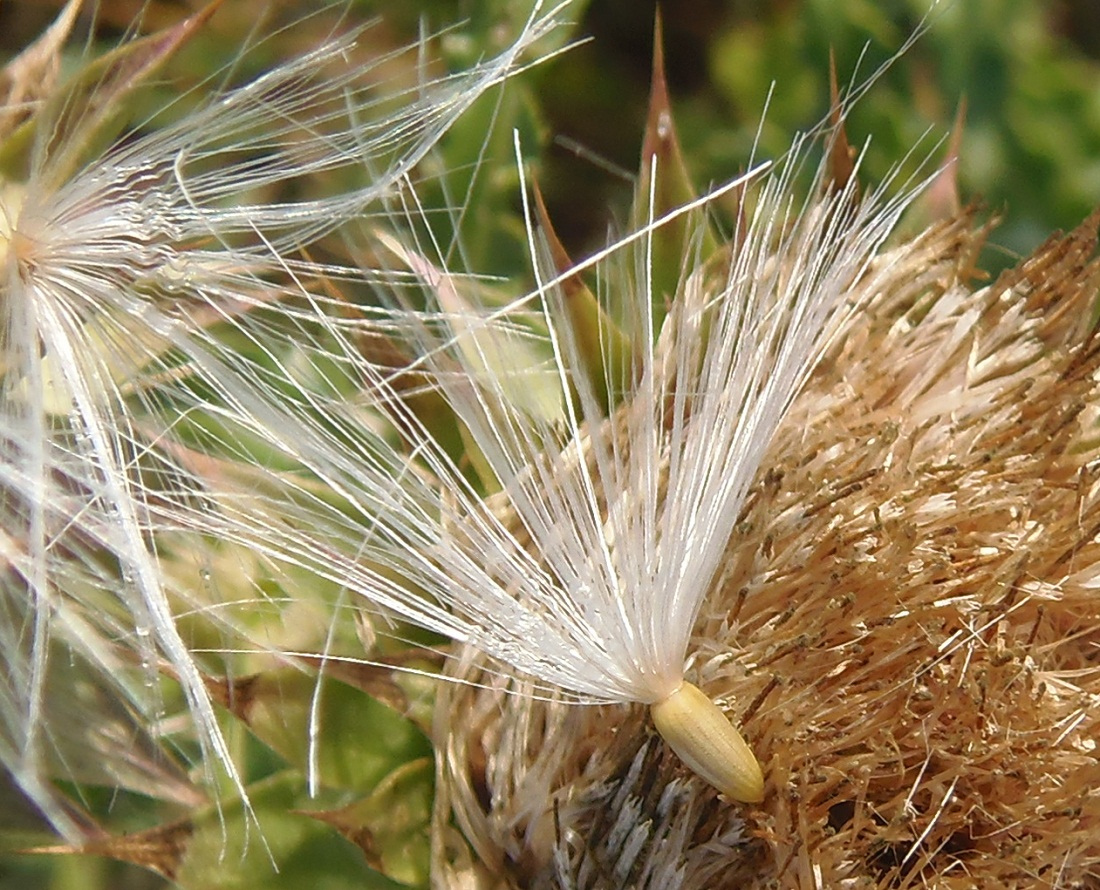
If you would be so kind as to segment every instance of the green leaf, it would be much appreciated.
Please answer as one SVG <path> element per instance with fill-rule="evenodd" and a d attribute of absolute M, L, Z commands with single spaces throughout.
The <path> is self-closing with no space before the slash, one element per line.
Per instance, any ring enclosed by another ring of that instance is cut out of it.
<path fill-rule="evenodd" d="M 343 836 L 362 849 L 370 866 L 380 872 L 405 884 L 418 887 L 428 887 L 431 840 L 430 830 L 434 785 L 434 764 L 429 757 L 403 765 L 393 772 L 366 798 L 339 809 L 308 813 L 314 818 L 335 827 Z"/>
<path fill-rule="evenodd" d="M 319 781 L 324 787 L 368 792 L 399 765 L 431 754 L 431 744 L 413 722 L 351 686 L 325 676 L 319 678 L 288 666 L 237 680 L 220 691 L 219 697 L 256 737 L 296 768 L 305 771 L 313 760 Z M 311 729 L 315 719 L 317 732 L 311 743 Z"/>

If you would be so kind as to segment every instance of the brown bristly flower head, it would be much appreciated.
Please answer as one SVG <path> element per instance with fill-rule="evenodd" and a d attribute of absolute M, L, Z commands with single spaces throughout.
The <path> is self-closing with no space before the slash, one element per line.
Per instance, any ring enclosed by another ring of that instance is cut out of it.
<path fill-rule="evenodd" d="M 1056 235 L 990 284 L 977 264 L 990 229 L 967 207 L 879 255 L 850 292 L 852 312 L 776 431 L 732 535 L 718 583 L 704 603 L 690 644 L 699 685 L 718 703 L 737 703 L 745 736 L 766 773 L 766 800 L 749 810 L 725 799 L 671 755 L 638 705 L 588 707 L 536 696 L 530 682 L 509 677 L 472 647 L 447 667 L 454 680 L 439 692 L 435 727 L 438 776 L 434 823 L 434 874 L 437 887 L 717 888 L 1100 887 L 1100 806 L 1096 708 L 1100 700 L 1100 438 L 1097 403 L 1100 360 L 1095 307 L 1100 265 L 1094 257 L 1100 210 L 1069 235 Z M 841 184 L 854 173 L 839 117 L 831 173 Z M 958 144 L 951 143 L 951 162 L 936 181 L 949 183 Z M 672 130 L 666 152 L 678 158 Z M 662 152 L 648 141 L 643 156 Z M 624 435 L 614 423 L 603 434 Z"/>
<path fill-rule="evenodd" d="M 450 727 L 441 749 L 436 854 L 440 886 L 455 886 L 477 871 L 486 886 L 665 887 L 1087 887 L 1100 882 L 1100 813 L 1097 706 L 1100 695 L 1100 438 L 1097 427 L 1098 347 L 1094 307 L 1100 268 L 1093 256 L 1098 215 L 1067 236 L 1056 236 L 990 284 L 975 288 L 975 258 L 989 230 L 968 213 L 933 226 L 880 259 L 851 297 L 865 303 L 808 382 L 772 442 L 730 546 L 720 585 L 706 601 L 692 642 L 707 694 L 750 702 L 742 726 L 767 775 L 767 800 L 750 811 L 729 805 L 655 743 L 638 708 L 575 709 L 493 689 L 451 685 L 440 703 L 439 728 Z M 458 671 L 468 681 L 481 676 L 473 655 Z M 475 867 L 454 825 L 464 833 L 481 863 Z"/>

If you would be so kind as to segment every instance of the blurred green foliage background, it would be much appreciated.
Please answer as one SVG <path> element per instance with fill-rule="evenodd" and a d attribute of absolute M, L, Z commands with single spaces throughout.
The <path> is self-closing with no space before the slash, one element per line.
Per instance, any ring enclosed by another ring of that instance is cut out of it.
<path fill-rule="evenodd" d="M 966 101 L 957 176 L 963 201 L 978 201 L 1003 220 L 986 261 L 993 269 L 1007 265 L 1057 229 L 1072 227 L 1100 203 L 1100 9 L 1090 0 L 943 0 L 928 14 L 928 0 L 680 0 L 663 4 L 668 79 L 680 138 L 697 188 L 728 179 L 744 168 L 759 133 L 758 157 L 776 157 L 788 147 L 794 130 L 815 125 L 829 109 L 828 66 L 833 51 L 842 84 L 860 82 L 891 57 L 927 16 L 927 32 L 884 75 L 850 116 L 849 137 L 858 146 L 870 138 L 864 176 L 878 180 L 917 143 L 941 159 L 958 111 Z M 511 131 L 516 128 L 562 241 L 577 256 L 604 244 L 609 230 L 625 225 L 636 175 L 649 83 L 655 3 L 634 0 L 575 0 L 571 8 L 573 48 L 525 73 L 504 97 L 491 97 L 448 135 L 426 174 L 439 177 L 440 201 L 457 194 L 466 209 L 461 232 L 464 261 L 476 271 L 523 277 L 526 260 Z M 452 24 L 431 46 L 453 71 L 500 46 L 529 12 L 530 0 L 349 0 L 311 18 L 308 26 L 288 28 L 245 58 L 239 78 L 310 47 L 330 30 L 378 20 L 361 41 L 364 55 L 385 53 Z M 9 852 L 36 827 L 12 788 L 0 786 L 0 890 L 137 890 L 165 886 L 163 879 L 135 867 L 90 857 L 32 857 Z M 248 36 L 275 31 L 318 9 L 306 0 L 226 0 L 206 31 L 179 55 L 134 114 L 139 122 L 184 88 L 193 87 L 237 57 Z M 85 44 L 74 40 L 71 63 L 119 42 L 139 19 L 145 31 L 171 24 L 200 6 L 183 0 L 102 0 L 84 25 Z M 284 872 L 279 887 L 398 886 L 369 882 L 357 849 L 334 835 Z M 9 58 L 47 25 L 59 3 L 15 0 L 0 5 L 0 51 Z M 384 71 L 395 84 L 414 84 L 417 72 L 397 65 Z M 158 824 L 157 812 L 138 804 L 131 825 Z M 426 753 L 420 743 L 408 745 L 409 766 Z M 369 756 L 372 739 L 358 736 L 361 753 Z"/>
<path fill-rule="evenodd" d="M 928 31 L 885 75 L 853 112 L 848 136 L 855 145 L 871 138 L 866 170 L 874 180 L 883 176 L 927 133 L 926 148 L 950 132 L 962 102 L 966 104 L 958 173 L 962 201 L 979 201 L 1005 219 L 992 239 L 1006 254 L 986 260 L 1002 267 L 1059 228 L 1073 227 L 1100 202 L 1100 7 L 1088 0 L 960 0 L 940 3 L 928 16 Z M 796 128 L 812 126 L 828 109 L 828 53 L 835 52 L 840 83 L 861 81 L 892 56 L 922 20 L 930 5 L 924 0 L 789 0 L 775 3 L 695 0 L 663 5 L 669 78 L 678 127 L 697 185 L 726 178 L 744 165 L 774 83 L 761 134 L 760 154 L 766 158 L 783 152 Z M 593 196 L 625 193 L 604 170 L 568 152 L 563 137 L 625 170 L 635 170 L 647 87 L 653 4 L 598 0 L 589 4 L 578 31 L 594 39 L 540 71 L 539 97 L 549 125 L 544 177 L 552 189 L 556 217 L 599 241 L 608 209 Z"/>
<path fill-rule="evenodd" d="M 1005 218 L 994 241 L 1013 256 L 1030 249 L 1054 230 L 1075 225 L 1100 202 L 1100 8 L 1089 0 L 942 0 L 929 12 L 930 0 L 677 0 L 663 5 L 670 86 L 680 134 L 698 186 L 729 178 L 744 166 L 768 101 L 758 153 L 766 158 L 782 152 L 795 128 L 811 126 L 828 110 L 828 53 L 835 52 L 841 84 L 865 79 L 900 47 L 927 14 L 928 31 L 884 77 L 852 114 L 851 139 L 856 145 L 871 137 L 867 173 L 879 178 L 927 132 L 926 146 L 950 132 L 961 103 L 966 102 L 958 178 L 963 201 L 978 200 Z M 624 212 L 637 162 L 648 87 L 655 3 L 648 0 L 574 0 L 570 7 L 574 38 L 584 42 L 525 76 L 522 113 L 529 155 L 536 157 L 555 222 L 566 246 L 578 250 L 604 243 L 608 222 Z M 325 21 L 352 24 L 378 19 L 366 40 L 368 52 L 396 48 L 444 26 L 458 26 L 437 44 L 451 68 L 458 68 L 499 43 L 529 9 L 530 0 L 351 0 L 337 4 Z M 192 84 L 233 57 L 245 36 L 281 27 L 322 5 L 308 0 L 225 0 L 206 37 L 183 55 L 192 72 L 172 71 Z M 97 38 L 109 46 L 141 15 L 147 29 L 168 24 L 201 5 L 198 0 L 99 0 Z M 0 32 L 6 53 L 13 53 L 44 26 L 58 1 L 0 5 Z M 293 28 L 251 60 L 253 65 L 306 47 L 322 30 Z M 472 125 L 449 143 L 451 152 L 476 157 L 485 128 Z M 510 137 L 505 130 L 496 163 L 510 161 Z M 509 170 L 492 170 L 497 180 L 509 180 Z"/>

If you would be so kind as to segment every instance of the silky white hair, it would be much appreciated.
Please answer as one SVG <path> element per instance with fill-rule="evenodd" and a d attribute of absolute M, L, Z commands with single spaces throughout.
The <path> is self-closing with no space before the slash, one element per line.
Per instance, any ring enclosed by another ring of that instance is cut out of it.
<path fill-rule="evenodd" d="M 303 283 L 351 272 L 294 256 L 390 195 L 470 105 L 517 69 L 528 51 L 560 21 L 562 8 L 536 5 L 515 40 L 497 57 L 395 96 L 380 94 L 372 81 L 385 57 L 366 64 L 351 60 L 359 32 L 336 36 L 239 87 L 221 89 L 146 134 L 139 129 L 89 158 L 105 107 L 118 103 L 128 58 L 76 78 L 50 96 L 36 114 L 30 174 L 25 183 L 5 186 L 3 208 L 0 391 L 0 641 L 0 760 L 50 822 L 69 839 L 81 838 L 81 822 L 49 782 L 57 774 L 79 781 L 89 773 L 140 788 L 138 756 L 123 764 L 118 740 L 149 732 L 162 706 L 153 682 L 157 671 L 177 677 L 209 763 L 220 762 L 243 795 L 244 788 L 216 720 L 204 677 L 177 624 L 174 609 L 196 597 L 162 570 L 166 552 L 203 548 L 214 528 L 192 520 L 211 511 L 195 463 L 219 409 L 258 424 L 288 416 L 258 399 L 275 399 L 279 385 L 263 359 L 279 360 L 270 343 L 331 310 L 311 305 Z M 339 184 L 324 198 L 271 198 L 270 193 L 317 176 Z M 224 329 L 235 327 L 262 355 L 253 366 L 238 363 Z M 145 717 L 136 724 L 103 707 L 104 696 L 116 696 Z M 227 456 L 233 444 L 222 439 L 217 455 Z M 192 537 L 168 540 L 181 527 Z"/>

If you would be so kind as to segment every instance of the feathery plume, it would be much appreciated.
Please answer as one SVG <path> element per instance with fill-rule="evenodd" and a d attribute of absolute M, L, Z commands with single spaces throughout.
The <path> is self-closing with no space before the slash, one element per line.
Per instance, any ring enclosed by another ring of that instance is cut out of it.
<path fill-rule="evenodd" d="M 95 833 L 93 821 L 50 784 L 53 775 L 80 781 L 91 775 L 142 790 L 146 784 L 125 774 L 160 769 L 180 788 L 189 788 L 177 768 L 89 756 L 104 740 L 145 734 L 165 708 L 154 682 L 159 671 L 178 679 L 208 762 L 219 762 L 244 792 L 214 712 L 206 681 L 175 614 L 198 600 L 164 565 L 209 551 L 207 536 L 172 534 L 158 519 L 166 504 L 203 497 L 193 472 L 210 419 L 204 403 L 250 373 L 274 376 L 264 342 L 308 323 L 289 303 L 274 317 L 264 311 L 288 297 L 299 301 L 305 283 L 340 271 L 299 254 L 388 195 L 472 103 L 515 70 L 524 52 L 553 28 L 559 11 L 537 5 L 517 38 L 502 53 L 467 71 L 388 96 L 371 83 L 379 58 L 367 64 L 349 62 L 358 34 L 334 34 L 315 49 L 235 88 L 219 88 L 174 118 L 169 108 L 154 129 L 117 136 L 134 89 L 207 20 L 214 6 L 163 32 L 127 43 L 51 91 L 26 122 L 11 122 L 11 146 L 32 140 L 26 181 L 5 183 L 0 260 L 3 264 L 0 336 L 0 554 L 0 760 L 54 826 L 72 840 Z M 143 717 L 136 724 L 103 714 L 101 698 L 110 692 Z M 252 368 L 238 368 L 230 337 L 244 334 L 260 353 Z M 295 199 L 294 187 L 309 178 L 324 183 L 325 197 Z M 74 679 L 69 694 L 46 691 Z"/>
<path fill-rule="evenodd" d="M 914 192 L 888 199 L 884 188 L 861 196 L 854 177 L 834 183 L 828 157 L 818 166 L 810 199 L 797 199 L 793 184 L 819 134 L 801 138 L 775 171 L 764 165 L 734 185 L 746 193 L 727 257 L 685 276 L 676 295 L 653 288 L 652 250 L 655 231 L 668 220 L 656 216 L 653 194 L 660 171 L 652 170 L 648 223 L 599 258 L 623 269 L 608 285 L 616 296 L 591 307 L 601 333 L 596 354 L 569 318 L 576 268 L 560 276 L 542 261 L 551 251 L 530 229 L 530 248 L 539 282 L 534 292 L 494 308 L 465 280 L 442 269 L 441 249 L 413 250 L 383 238 L 408 273 L 392 276 L 398 305 L 365 318 L 319 314 L 310 338 L 282 346 L 314 383 L 286 398 L 285 380 L 243 367 L 231 387 L 212 375 L 220 399 L 205 406 L 232 436 L 261 442 L 297 474 L 256 467 L 244 487 L 213 479 L 201 503 L 181 500 L 161 508 L 165 523 L 201 529 L 341 586 L 373 607 L 485 652 L 500 666 L 530 677 L 543 697 L 563 691 L 579 701 L 647 704 L 662 735 L 692 769 L 733 798 L 756 803 L 764 796 L 764 780 L 756 760 L 724 712 L 687 680 L 695 653 L 688 647 L 702 603 L 713 586 L 764 451 L 796 393 L 854 305 L 849 298 Z M 410 406 L 407 389 L 418 376 L 417 392 L 441 399 L 472 461 L 458 463 L 436 423 Z M 407 363 L 377 362 L 363 341 L 382 337 Z M 698 227 L 688 251 L 702 243 Z M 407 293 L 420 282 L 427 294 Z"/>

